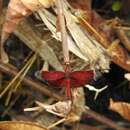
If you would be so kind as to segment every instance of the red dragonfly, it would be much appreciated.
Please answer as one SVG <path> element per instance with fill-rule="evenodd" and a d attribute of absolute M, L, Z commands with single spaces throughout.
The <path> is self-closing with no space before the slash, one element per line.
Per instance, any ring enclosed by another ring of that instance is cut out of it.
<path fill-rule="evenodd" d="M 75 71 L 71 72 L 67 71 L 64 72 L 60 71 L 50 71 L 52 72 L 46 71 L 42 71 L 41 75 L 44 80 L 48 81 L 48 82 L 50 85 L 62 88 L 65 87 L 66 89 L 66 96 L 70 97 L 71 95 L 71 88 L 74 88 L 81 87 L 88 83 L 94 76 L 94 74 L 92 70 L 88 71 Z"/>

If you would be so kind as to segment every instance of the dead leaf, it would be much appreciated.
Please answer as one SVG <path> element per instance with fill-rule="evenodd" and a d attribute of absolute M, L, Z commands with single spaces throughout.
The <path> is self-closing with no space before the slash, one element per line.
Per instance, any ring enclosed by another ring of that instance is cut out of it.
<path fill-rule="evenodd" d="M 114 111 L 118 113 L 124 118 L 128 120 L 130 120 L 130 104 L 125 102 L 115 101 L 117 102 L 113 101 L 112 97 L 110 100 L 110 102 L 109 109 Z"/>
<path fill-rule="evenodd" d="M 28 122 L 18 121 L 2 121 L 4 122 L 0 122 L 0 130 L 47 130 L 47 129 L 39 125 L 32 122 Z"/>
<path fill-rule="evenodd" d="M 27 16 L 29 15 L 33 12 L 43 7 L 47 8 L 51 6 L 54 2 L 53 0 L 10 0 L 10 2 L 9 2 L 7 11 L 5 20 L 3 26 L 1 36 L 1 58 L 4 63 L 8 63 L 9 59 L 7 54 L 6 53 L 4 49 L 4 43 L 8 38 L 13 31 L 14 31 L 17 24 L 21 21 Z"/>

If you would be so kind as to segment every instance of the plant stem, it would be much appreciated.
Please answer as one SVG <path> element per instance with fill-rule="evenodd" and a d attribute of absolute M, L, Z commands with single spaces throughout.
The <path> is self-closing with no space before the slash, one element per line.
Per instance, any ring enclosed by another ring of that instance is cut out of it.
<path fill-rule="evenodd" d="M 56 0 L 56 3 L 58 11 L 58 15 L 60 27 L 61 32 L 62 44 L 64 58 L 64 62 L 67 63 L 69 63 L 69 52 L 67 38 L 67 33 L 65 24 L 65 20 L 63 8 L 62 0 Z"/>

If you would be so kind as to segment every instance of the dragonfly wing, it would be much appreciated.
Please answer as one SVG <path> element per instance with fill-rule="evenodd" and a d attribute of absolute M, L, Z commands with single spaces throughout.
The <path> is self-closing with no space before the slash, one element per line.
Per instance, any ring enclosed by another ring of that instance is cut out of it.
<path fill-rule="evenodd" d="M 84 85 L 88 83 L 89 81 L 90 83 L 90 81 L 94 76 L 94 75 L 93 71 L 89 70 L 91 71 L 75 71 L 71 73 L 70 74 L 71 86 L 74 87 L 79 87 Z"/>
<path fill-rule="evenodd" d="M 43 79 L 49 81 L 47 82 L 51 81 L 55 81 L 61 79 L 65 77 L 65 73 L 61 71 L 49 71 L 51 72 L 47 71 L 43 71 L 42 70 L 41 75 Z"/>
<path fill-rule="evenodd" d="M 64 78 L 61 79 L 53 81 L 49 81 L 49 84 L 54 86 L 58 88 L 61 88 L 66 87 L 66 79 Z"/>
<path fill-rule="evenodd" d="M 65 73 L 60 71 L 55 71 L 51 72 L 47 71 L 42 71 L 42 78 L 47 81 L 48 81 L 49 84 L 53 86 L 62 88 L 65 87 L 66 89 L 66 94 L 69 98 L 71 94 L 69 93 L 71 93 L 70 90 L 71 92 L 70 87 L 70 79 L 68 79 L 65 77 Z"/>
<path fill-rule="evenodd" d="M 49 71 L 51 72 L 47 71 L 42 71 L 42 73 L 41 74 L 43 79 L 47 81 L 48 81 L 49 84 L 56 87 L 61 87 L 59 88 L 65 87 L 65 73 L 61 71 Z"/>

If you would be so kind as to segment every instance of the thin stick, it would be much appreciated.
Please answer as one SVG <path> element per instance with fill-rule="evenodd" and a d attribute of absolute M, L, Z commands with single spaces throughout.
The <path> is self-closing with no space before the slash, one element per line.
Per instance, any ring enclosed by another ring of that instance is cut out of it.
<path fill-rule="evenodd" d="M 67 33 L 65 25 L 65 19 L 63 11 L 63 7 L 62 0 L 56 0 L 56 3 L 58 11 L 58 15 L 61 32 L 62 44 L 64 58 L 64 62 L 66 63 L 69 63 L 69 52 L 67 38 Z"/>
<path fill-rule="evenodd" d="M 10 100 L 12 96 L 13 90 L 13 86 L 12 86 L 10 91 L 9 92 L 5 102 L 5 106 L 8 106 Z"/>

